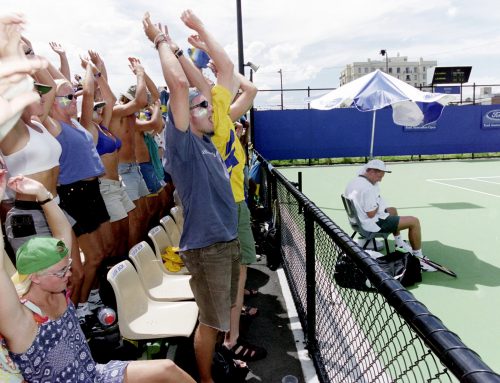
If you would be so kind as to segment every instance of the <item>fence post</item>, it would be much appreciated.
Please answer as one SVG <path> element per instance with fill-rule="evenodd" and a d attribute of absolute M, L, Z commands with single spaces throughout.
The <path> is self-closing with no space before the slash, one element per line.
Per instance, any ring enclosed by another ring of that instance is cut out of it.
<path fill-rule="evenodd" d="M 316 327 L 316 295 L 315 250 L 314 222 L 312 213 L 309 206 L 307 204 L 304 208 L 305 230 L 306 264 L 306 281 L 307 289 L 306 293 L 307 307 L 307 318 L 306 341 L 308 350 L 311 355 L 317 350 Z"/>
<path fill-rule="evenodd" d="M 473 105 L 475 105 L 475 101 L 476 85 L 474 81 L 473 86 Z"/>

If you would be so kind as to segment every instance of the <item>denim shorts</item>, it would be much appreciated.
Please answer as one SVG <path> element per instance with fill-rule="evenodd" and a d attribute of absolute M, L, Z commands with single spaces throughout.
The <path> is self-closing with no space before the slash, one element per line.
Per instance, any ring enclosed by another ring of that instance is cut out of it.
<path fill-rule="evenodd" d="M 118 167 L 118 171 L 122 179 L 123 184 L 128 195 L 131 200 L 135 201 L 150 194 L 139 167 L 138 163 L 119 163 Z"/>
<path fill-rule="evenodd" d="M 235 304 L 237 295 L 240 267 L 240 256 L 239 241 L 236 239 L 228 242 L 219 242 L 203 248 L 189 250 L 181 252 L 181 257 L 187 268 L 191 274 L 190 284 L 197 304 L 199 309 L 199 321 L 205 325 L 223 331 L 229 331 L 230 323 L 230 313 L 231 307 Z"/>
<path fill-rule="evenodd" d="M 115 222 L 127 217 L 129 212 L 135 208 L 135 204 L 131 200 L 125 190 L 121 182 L 116 180 L 100 178 L 100 191 L 110 218 L 110 222 Z"/>
<path fill-rule="evenodd" d="M 139 163 L 140 169 L 147 186 L 150 193 L 158 193 L 163 186 L 159 180 L 155 172 L 153 165 L 149 162 L 142 162 L 144 163 Z"/>
<path fill-rule="evenodd" d="M 241 264 L 248 265 L 256 262 L 256 254 L 255 243 L 252 231 L 250 224 L 250 212 L 248 208 L 245 200 L 237 203 L 238 211 L 238 238 L 240 243 L 241 253 Z"/>

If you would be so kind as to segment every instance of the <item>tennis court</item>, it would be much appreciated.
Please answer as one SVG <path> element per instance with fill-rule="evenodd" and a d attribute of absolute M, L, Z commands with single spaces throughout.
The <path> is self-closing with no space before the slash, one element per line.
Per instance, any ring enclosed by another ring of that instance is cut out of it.
<path fill-rule="evenodd" d="M 436 315 L 441 318 L 446 326 L 460 336 L 464 343 L 476 351 L 493 370 L 500 371 L 500 360 L 498 348 L 500 341 L 500 328 L 498 321 L 500 310 L 500 160 L 471 160 L 467 161 L 444 161 L 388 164 L 393 173 L 386 175 L 381 185 L 382 194 L 389 204 L 398 208 L 400 215 L 414 215 L 420 218 L 423 232 L 423 249 L 426 256 L 449 267 L 458 274 L 457 280 L 442 273 L 424 273 L 422 283 L 410 289 L 412 293 Z M 278 170 L 292 181 L 296 181 L 298 170 L 303 173 L 303 193 L 347 232 L 351 234 L 340 196 L 349 180 L 356 175 L 361 164 L 324 167 L 281 168 Z"/>

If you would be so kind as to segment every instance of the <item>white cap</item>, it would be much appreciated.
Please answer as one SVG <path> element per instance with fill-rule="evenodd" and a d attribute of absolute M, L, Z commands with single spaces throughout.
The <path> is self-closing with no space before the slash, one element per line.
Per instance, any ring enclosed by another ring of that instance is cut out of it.
<path fill-rule="evenodd" d="M 371 160 L 366 164 L 364 166 L 365 171 L 369 169 L 376 169 L 387 173 L 391 173 L 391 171 L 387 170 L 385 163 L 381 160 L 377 159 L 372 159 L 374 160 Z"/>

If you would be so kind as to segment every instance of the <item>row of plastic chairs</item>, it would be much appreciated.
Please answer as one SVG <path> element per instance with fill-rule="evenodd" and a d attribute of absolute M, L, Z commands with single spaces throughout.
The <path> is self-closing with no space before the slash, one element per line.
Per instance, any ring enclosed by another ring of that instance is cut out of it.
<path fill-rule="evenodd" d="M 133 247 L 129 252 L 130 261 L 123 261 L 114 266 L 108 273 L 107 278 L 113 288 L 117 303 L 120 331 L 123 337 L 134 340 L 138 340 L 175 337 L 190 337 L 196 325 L 198 314 L 198 309 L 195 301 L 187 301 L 194 299 L 192 291 L 189 284 L 190 276 L 185 273 L 185 269 L 178 273 L 172 273 L 164 267 L 161 255 L 168 246 L 178 246 L 180 234 L 177 224 L 181 219 L 176 223 L 169 215 L 160 220 L 162 226 L 156 226 L 147 234 L 155 246 L 154 252 L 147 242 L 143 241 Z M 182 218 L 182 210 L 173 208 L 173 216 L 179 213 Z"/>

